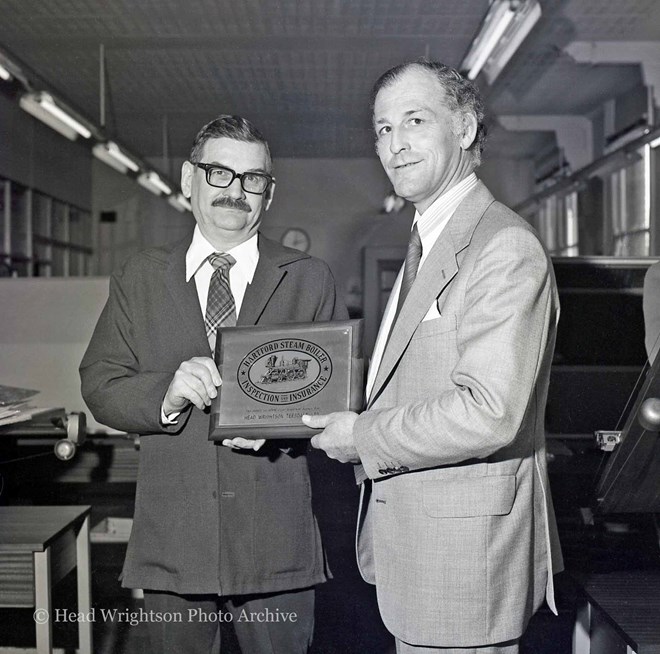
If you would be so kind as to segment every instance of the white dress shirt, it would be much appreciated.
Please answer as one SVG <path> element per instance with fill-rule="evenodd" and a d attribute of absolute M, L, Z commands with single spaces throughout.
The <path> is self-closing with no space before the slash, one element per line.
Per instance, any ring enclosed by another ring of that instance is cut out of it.
<path fill-rule="evenodd" d="M 186 254 L 186 282 L 189 283 L 194 277 L 202 315 L 205 316 L 209 285 L 214 269 L 208 259 L 210 255 L 218 251 L 202 234 L 200 228 L 196 225 L 191 243 Z M 239 313 L 247 287 L 252 282 L 259 257 L 258 244 L 258 236 L 256 233 L 253 237 L 229 250 L 223 252 L 232 256 L 237 261 L 231 268 L 229 274 L 229 284 L 235 303 L 237 316 Z"/>
<path fill-rule="evenodd" d="M 190 283 L 194 279 L 202 315 L 205 317 L 209 286 L 212 275 L 215 269 L 208 260 L 208 256 L 218 251 L 202 234 L 200 228 L 196 225 L 191 243 L 186 254 L 186 282 Z M 233 248 L 223 252 L 230 255 L 237 261 L 231 268 L 229 274 L 229 282 L 231 291 L 234 298 L 237 317 L 239 313 L 247 287 L 252 282 L 259 258 L 258 243 L 258 237 L 256 233 L 253 237 Z M 161 420 L 163 424 L 175 424 L 180 412 L 176 412 L 166 416 L 161 407 Z M 215 349 L 216 336 L 213 334 L 208 338 L 211 351 Z"/>
<path fill-rule="evenodd" d="M 411 228 L 417 224 L 422 244 L 422 253 L 419 265 L 418 272 L 458 206 L 466 196 L 476 185 L 478 181 L 477 174 L 473 173 L 440 196 L 421 215 L 416 211 Z M 401 284 L 403 269 L 402 265 L 394 284 L 382 319 L 369 368 L 366 389 L 366 397 L 370 397 L 377 373 L 389 335 L 396 310 Z M 437 306 L 433 303 L 423 320 L 428 320 L 439 317 Z"/>

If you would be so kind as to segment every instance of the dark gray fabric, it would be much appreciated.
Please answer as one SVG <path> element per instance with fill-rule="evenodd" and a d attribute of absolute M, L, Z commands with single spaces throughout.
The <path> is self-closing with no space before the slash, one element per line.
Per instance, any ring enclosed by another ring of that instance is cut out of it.
<path fill-rule="evenodd" d="M 173 245 L 153 248 L 131 258 L 110 279 L 110 295 L 80 367 L 83 395 L 96 420 L 113 428 L 142 435 L 134 523 L 122 575 L 124 586 L 189 594 L 206 593 L 228 595 L 276 592 L 311 586 L 329 577 L 312 504 L 306 455 L 307 441 L 270 441 L 258 452 L 233 450 L 208 441 L 209 413 L 190 406 L 179 417 L 176 425 L 160 424 L 160 407 L 174 372 L 182 362 L 198 356 L 211 356 L 195 285 L 185 281 L 185 257 L 190 238 Z M 259 235 L 259 262 L 252 283 L 247 287 L 237 325 L 322 321 L 347 318 L 345 307 L 337 299 L 333 277 L 325 263 L 296 250 L 286 248 Z"/>
<path fill-rule="evenodd" d="M 412 230 L 408 245 L 405 261 L 398 301 L 394 322 L 398 316 L 417 274 L 422 253 L 422 244 L 418 229 L 416 222 Z"/>
<path fill-rule="evenodd" d="M 145 611 L 157 618 L 147 621 L 151 651 L 160 654 L 216 654 L 222 646 L 221 631 L 228 635 L 228 629 L 233 629 L 242 652 L 246 654 L 306 654 L 311 646 L 314 626 L 315 589 L 304 589 L 277 594 L 253 595 L 226 598 L 210 595 L 178 595 L 170 593 L 145 592 Z M 169 619 L 158 619 L 158 615 Z"/>

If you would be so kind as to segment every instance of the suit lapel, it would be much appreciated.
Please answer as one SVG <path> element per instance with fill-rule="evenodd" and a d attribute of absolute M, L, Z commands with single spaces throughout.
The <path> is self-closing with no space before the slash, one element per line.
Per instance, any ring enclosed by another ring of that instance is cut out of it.
<path fill-rule="evenodd" d="M 172 308 L 177 311 L 182 322 L 186 327 L 187 337 L 195 340 L 195 348 L 202 352 L 209 350 L 209 346 L 194 279 L 186 283 L 186 268 L 185 259 L 187 250 L 190 244 L 190 239 L 180 241 L 173 251 L 167 267 L 165 283 L 173 298 Z"/>
<path fill-rule="evenodd" d="M 247 287 L 237 322 L 238 326 L 255 325 L 258 321 L 272 296 L 281 283 L 286 274 L 285 264 L 303 258 L 309 258 L 304 253 L 286 249 L 275 242 L 265 237 L 260 232 L 259 237 L 259 259 L 252 282 Z"/>
<path fill-rule="evenodd" d="M 460 269 L 456 255 L 468 246 L 475 228 L 487 208 L 493 201 L 493 197 L 482 182 L 478 182 L 477 186 L 468 194 L 458 207 L 444 230 L 432 248 L 411 288 L 396 322 L 393 326 L 376 377 L 369 401 L 369 406 L 373 403 L 380 393 L 407 347 L 415 331 L 433 303 Z"/>

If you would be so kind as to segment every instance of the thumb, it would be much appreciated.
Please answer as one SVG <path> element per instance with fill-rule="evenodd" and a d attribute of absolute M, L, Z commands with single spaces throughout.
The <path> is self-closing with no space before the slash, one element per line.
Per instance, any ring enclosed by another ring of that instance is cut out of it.
<path fill-rule="evenodd" d="M 320 429 L 324 429 L 330 423 L 332 414 L 328 414 L 324 415 L 315 415 L 317 416 L 303 415 L 302 420 L 304 424 L 311 428 Z"/>

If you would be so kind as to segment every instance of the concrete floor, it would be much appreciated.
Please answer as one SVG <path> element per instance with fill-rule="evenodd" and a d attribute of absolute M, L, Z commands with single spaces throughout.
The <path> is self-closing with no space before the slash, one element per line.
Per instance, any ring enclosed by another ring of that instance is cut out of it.
<path fill-rule="evenodd" d="M 608 529 L 604 519 L 591 526 L 583 524 L 578 508 L 588 502 L 590 487 L 599 459 L 587 452 L 570 452 L 555 448 L 551 469 L 551 483 L 567 571 L 558 576 L 556 583 L 560 615 L 555 617 L 545 606 L 534 616 L 521 643 L 521 654 L 570 654 L 578 582 L 589 573 L 660 565 L 657 537 L 644 516 L 622 518 L 628 529 Z M 357 492 L 350 467 L 311 460 L 314 495 L 320 525 L 334 579 L 318 588 L 316 630 L 312 654 L 394 654 L 393 639 L 381 623 L 373 588 L 362 581 L 356 568 L 353 542 Z M 120 544 L 93 544 L 92 549 L 93 584 L 93 604 L 96 609 L 116 609 L 120 615 L 138 610 L 142 603 L 119 585 L 118 577 L 122 564 L 125 546 Z M 116 484 L 98 484 L 93 494 L 90 486 L 70 484 L 69 494 L 60 488 L 54 504 L 91 504 L 97 521 L 106 515 L 131 515 L 134 487 L 126 488 L 121 495 Z M 150 654 L 145 624 L 131 625 L 125 621 L 97 620 L 94 625 L 94 654 Z M 31 609 L 0 609 L 0 646 L 34 647 L 34 626 Z M 53 607 L 75 606 L 75 575 L 71 574 L 56 587 L 53 598 Z M 72 649 L 77 643 L 76 625 L 56 624 L 54 630 L 55 646 Z M 239 654 L 232 632 L 223 633 L 223 654 Z M 32 491 L 34 504 L 48 504 L 50 490 L 40 495 Z M 22 489 L 18 497 L 26 497 L 28 490 Z"/>

